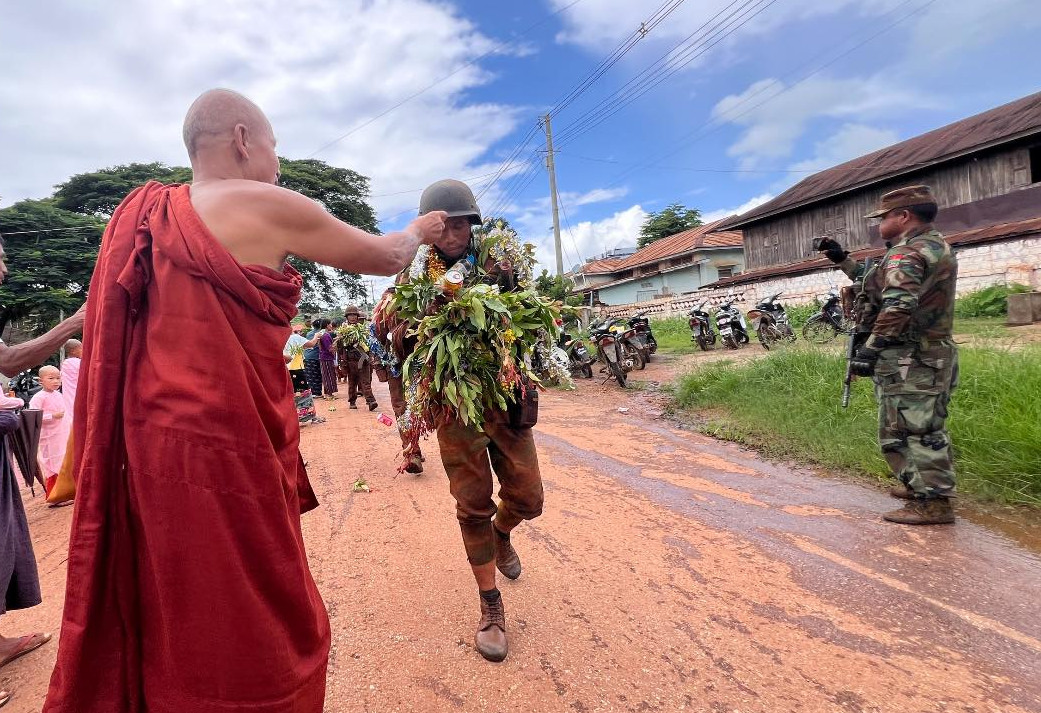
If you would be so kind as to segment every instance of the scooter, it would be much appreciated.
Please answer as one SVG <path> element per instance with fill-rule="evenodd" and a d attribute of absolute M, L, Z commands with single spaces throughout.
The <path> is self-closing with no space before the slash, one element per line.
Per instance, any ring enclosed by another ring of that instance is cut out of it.
<path fill-rule="evenodd" d="M 596 361 L 596 357 L 590 354 L 584 342 L 562 331 L 558 340 L 558 346 L 564 351 L 568 358 L 569 368 L 572 374 L 580 374 L 585 378 L 593 378 L 592 364 Z"/>
<path fill-rule="evenodd" d="M 777 293 L 757 303 L 755 308 L 747 313 L 748 318 L 752 323 L 752 327 L 764 349 L 770 350 L 771 346 L 783 340 L 794 342 L 796 338 L 783 305 L 777 301 L 782 293 Z"/>
<path fill-rule="evenodd" d="M 735 307 L 736 299 L 732 299 L 720 306 L 716 314 L 716 321 L 722 344 L 726 347 L 732 349 L 737 349 L 743 344 L 749 343 L 747 326 L 744 315 Z"/>
<path fill-rule="evenodd" d="M 712 325 L 712 321 L 708 312 L 703 308 L 707 305 L 707 300 L 705 300 L 691 310 L 688 314 L 688 324 L 692 332 L 692 340 L 696 342 L 703 351 L 707 350 L 709 346 L 716 343 L 717 336 Z"/>
<path fill-rule="evenodd" d="M 636 334 L 636 340 L 643 346 L 645 361 L 650 362 L 650 356 L 656 352 L 658 346 L 651 327 L 649 318 L 641 311 L 631 316 L 628 321 L 629 326 L 635 330 Z"/>
<path fill-rule="evenodd" d="M 645 345 L 638 337 L 636 330 L 620 319 L 612 319 L 609 329 L 620 341 L 623 357 L 631 362 L 631 368 L 643 371 L 649 358 Z"/>
<path fill-rule="evenodd" d="M 852 333 L 853 327 L 852 323 L 846 319 L 841 301 L 841 296 L 838 289 L 832 288 L 827 295 L 817 298 L 821 305 L 820 311 L 809 318 L 803 328 L 802 333 L 804 338 L 815 343 L 822 344 L 834 339 L 837 335 L 845 333 Z"/>
<path fill-rule="evenodd" d="M 601 323 L 590 325 L 590 337 L 596 345 L 598 358 L 605 363 L 605 368 L 616 380 L 619 386 L 625 388 L 627 380 L 627 374 L 632 368 L 632 360 L 627 358 L 623 352 L 621 339 L 610 329 L 615 320 L 609 319 Z"/>

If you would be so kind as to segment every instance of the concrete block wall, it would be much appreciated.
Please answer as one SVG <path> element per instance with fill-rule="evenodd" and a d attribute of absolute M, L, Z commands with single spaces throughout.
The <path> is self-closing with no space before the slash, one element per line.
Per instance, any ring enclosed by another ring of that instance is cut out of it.
<path fill-rule="evenodd" d="M 733 297 L 737 298 L 739 307 L 747 311 L 759 300 L 780 292 L 785 304 L 796 305 L 814 302 L 817 296 L 826 294 L 830 289 L 850 284 L 850 280 L 839 269 L 823 269 L 809 273 L 766 279 L 758 282 L 727 288 L 702 289 L 695 292 L 657 300 L 623 305 L 612 305 L 608 307 L 609 314 L 627 315 L 642 310 L 652 318 L 662 319 L 685 314 L 696 305 L 707 299 L 712 308 Z M 1041 289 L 1041 236 L 968 247 L 956 251 L 959 263 L 958 296 L 996 284 L 1024 284 L 1036 290 Z"/>

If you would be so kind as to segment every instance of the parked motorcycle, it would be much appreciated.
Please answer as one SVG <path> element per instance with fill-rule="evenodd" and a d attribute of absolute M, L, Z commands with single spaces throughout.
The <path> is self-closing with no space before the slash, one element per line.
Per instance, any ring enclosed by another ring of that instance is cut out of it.
<path fill-rule="evenodd" d="M 693 308 L 688 314 L 688 324 L 692 333 L 692 340 L 696 342 L 703 351 L 707 350 L 709 346 L 716 343 L 717 335 L 713 328 L 709 313 L 704 309 L 708 301 L 705 300 Z"/>
<path fill-rule="evenodd" d="M 36 374 L 31 370 L 26 370 L 19 373 L 10 380 L 9 388 L 15 392 L 16 397 L 23 399 L 27 406 L 32 396 L 43 389 Z"/>
<path fill-rule="evenodd" d="M 820 311 L 808 319 L 802 330 L 803 337 L 809 341 L 820 344 L 827 343 L 840 334 L 848 334 L 852 332 L 852 323 L 846 319 L 841 302 L 840 291 L 833 287 L 827 295 L 817 298 L 821 305 Z"/>
<path fill-rule="evenodd" d="M 572 337 L 567 333 L 562 331 L 557 345 L 567 354 L 569 368 L 572 374 L 580 374 L 585 378 L 593 378 L 592 365 L 597 358 L 591 354 L 583 341 Z"/>
<path fill-rule="evenodd" d="M 796 338 L 785 309 L 778 299 L 782 293 L 778 293 L 760 301 L 747 315 L 762 346 L 768 350 L 774 345 L 782 341 L 794 342 Z"/>
<path fill-rule="evenodd" d="M 596 345 L 598 358 L 605 364 L 604 369 L 608 370 L 620 386 L 625 388 L 627 379 L 627 373 L 631 370 L 633 361 L 624 354 L 620 336 L 611 331 L 611 326 L 618 320 L 609 319 L 603 322 L 591 325 L 590 330 L 590 338 Z"/>
<path fill-rule="evenodd" d="M 610 329 L 620 340 L 623 356 L 631 362 L 631 367 L 640 370 L 644 369 L 649 358 L 649 355 L 643 342 L 637 338 L 636 330 L 620 319 L 612 319 Z"/>
<path fill-rule="evenodd" d="M 650 362 L 650 356 L 656 352 L 658 346 L 651 327 L 649 318 L 641 311 L 631 316 L 628 321 L 629 326 L 636 331 L 636 339 L 641 345 L 644 351 L 644 361 Z"/>
<path fill-rule="evenodd" d="M 716 314 L 716 324 L 723 346 L 732 349 L 737 349 L 743 344 L 749 343 L 749 337 L 745 317 L 735 305 L 737 299 L 732 299 L 720 306 Z"/>

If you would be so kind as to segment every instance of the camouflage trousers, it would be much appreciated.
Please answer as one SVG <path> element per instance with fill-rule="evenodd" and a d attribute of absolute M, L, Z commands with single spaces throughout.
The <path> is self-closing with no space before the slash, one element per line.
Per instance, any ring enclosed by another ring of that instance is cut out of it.
<path fill-rule="evenodd" d="M 953 495 L 955 480 L 950 438 L 946 429 L 946 421 L 951 392 L 957 386 L 958 372 L 957 350 L 952 342 L 945 341 L 924 346 L 900 346 L 884 350 L 876 365 L 874 380 L 879 409 L 879 442 L 883 455 L 894 475 L 920 497 L 936 497 Z"/>
<path fill-rule="evenodd" d="M 508 533 L 522 521 L 537 518 L 543 511 L 543 487 L 531 428 L 516 429 L 509 426 L 506 411 L 489 410 L 482 432 L 455 421 L 439 428 L 437 434 L 443 464 L 449 479 L 450 490 L 457 503 L 457 515 L 468 560 L 473 566 L 489 563 L 495 556 L 495 534 L 493 528 L 493 517 L 500 530 Z M 493 472 L 499 483 L 499 505 L 493 501 Z"/>

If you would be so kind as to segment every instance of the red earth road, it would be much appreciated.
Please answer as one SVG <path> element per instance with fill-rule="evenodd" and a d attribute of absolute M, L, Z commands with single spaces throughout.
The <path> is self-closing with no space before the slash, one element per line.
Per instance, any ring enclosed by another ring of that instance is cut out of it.
<path fill-rule="evenodd" d="M 526 569 L 518 581 L 502 583 L 512 650 L 503 664 L 485 663 L 471 646 L 479 609 L 434 440 L 425 443 L 427 472 L 418 477 L 394 474 L 397 433 L 375 422 L 375 413 L 319 404 L 329 423 L 303 429 L 302 448 L 322 507 L 303 518 L 313 572 L 328 605 L 334 631 L 326 711 L 704 711 L 709 713 L 767 711 L 884 711 L 1041 712 L 1041 558 L 993 532 L 963 519 L 954 527 L 913 529 L 882 523 L 877 514 L 895 504 L 887 496 L 863 484 L 762 461 L 746 450 L 676 428 L 659 418 L 653 399 L 597 381 L 579 383 L 577 391 L 545 393 L 536 435 L 546 487 L 546 514 L 517 529 L 514 540 Z M 2 618 L 4 634 L 56 627 L 60 619 L 70 508 L 53 511 L 26 497 L 46 603 Z M 0 671 L 0 685 L 18 692 L 6 711 L 39 711 L 56 648 L 53 643 Z M 373 492 L 353 493 L 350 484 L 363 475 Z M 653 363 L 639 378 L 652 379 L 668 370 Z M 376 385 L 377 398 L 388 408 L 385 385 Z"/>

